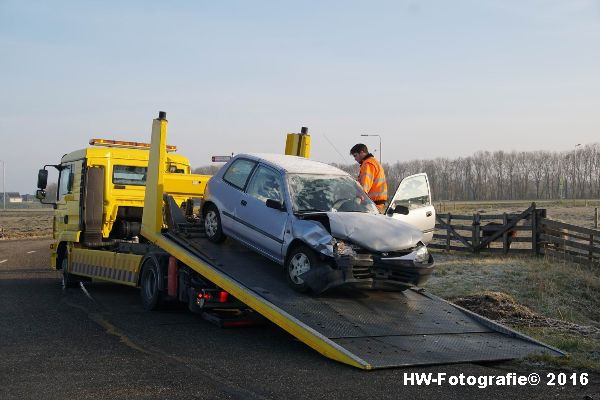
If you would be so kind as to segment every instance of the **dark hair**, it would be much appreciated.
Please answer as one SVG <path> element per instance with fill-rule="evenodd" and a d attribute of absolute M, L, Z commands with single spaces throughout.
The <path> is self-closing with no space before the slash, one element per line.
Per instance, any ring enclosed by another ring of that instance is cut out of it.
<path fill-rule="evenodd" d="M 366 145 L 361 143 L 355 145 L 351 148 L 350 153 L 351 155 L 355 153 L 359 153 L 363 151 L 366 153 L 368 153 L 368 149 Z"/>

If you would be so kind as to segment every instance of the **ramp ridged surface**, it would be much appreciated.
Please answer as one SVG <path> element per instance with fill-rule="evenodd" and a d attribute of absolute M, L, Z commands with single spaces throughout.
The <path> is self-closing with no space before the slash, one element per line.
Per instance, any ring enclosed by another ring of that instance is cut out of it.
<path fill-rule="evenodd" d="M 367 362 L 373 368 L 382 368 L 413 365 L 500 360 L 520 358 L 536 352 L 544 352 L 556 355 L 560 354 L 540 344 L 497 332 L 493 324 L 485 323 L 448 303 L 412 290 L 401 292 L 360 290 L 348 288 L 333 290 L 318 296 L 297 293 L 286 284 L 283 268 L 230 239 L 218 246 L 204 239 L 194 239 L 188 242 L 197 254 L 208 261 L 215 267 L 275 306 Z"/>

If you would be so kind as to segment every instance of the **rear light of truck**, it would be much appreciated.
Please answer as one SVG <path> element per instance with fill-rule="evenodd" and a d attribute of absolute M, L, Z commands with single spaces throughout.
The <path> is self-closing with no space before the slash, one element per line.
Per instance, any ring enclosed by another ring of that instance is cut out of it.
<path fill-rule="evenodd" d="M 219 294 L 219 301 L 220 303 L 224 303 L 228 301 L 229 295 L 229 293 L 225 291 L 221 291 Z"/>
<path fill-rule="evenodd" d="M 225 303 L 229 301 L 229 293 L 225 291 L 209 290 L 203 290 L 197 294 L 198 300 L 213 301 L 214 302 Z"/>
<path fill-rule="evenodd" d="M 212 294 L 209 292 L 203 292 L 205 291 L 198 293 L 197 297 L 198 297 L 199 300 L 212 300 Z"/>

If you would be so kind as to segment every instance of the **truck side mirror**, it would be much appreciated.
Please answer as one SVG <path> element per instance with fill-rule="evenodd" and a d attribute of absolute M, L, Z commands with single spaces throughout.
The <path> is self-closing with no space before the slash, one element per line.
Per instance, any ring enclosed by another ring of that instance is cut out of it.
<path fill-rule="evenodd" d="M 35 197 L 37 197 L 35 198 L 41 201 L 45 199 L 46 198 L 46 194 L 45 190 L 41 189 L 37 189 Z"/>
<path fill-rule="evenodd" d="M 44 169 L 40 169 L 38 173 L 37 186 L 38 188 L 42 190 L 46 189 L 47 185 L 48 175 L 48 171 Z"/>

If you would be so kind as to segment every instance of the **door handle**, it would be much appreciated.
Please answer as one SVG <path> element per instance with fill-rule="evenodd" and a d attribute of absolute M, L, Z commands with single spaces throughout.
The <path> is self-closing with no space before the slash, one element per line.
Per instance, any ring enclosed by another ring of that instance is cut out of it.
<path fill-rule="evenodd" d="M 241 204 L 242 206 L 246 206 L 247 205 L 247 201 L 245 200 L 241 200 Z"/>
<path fill-rule="evenodd" d="M 426 213 L 426 217 L 431 217 L 432 216 L 432 212 L 431 211 L 427 211 Z"/>

